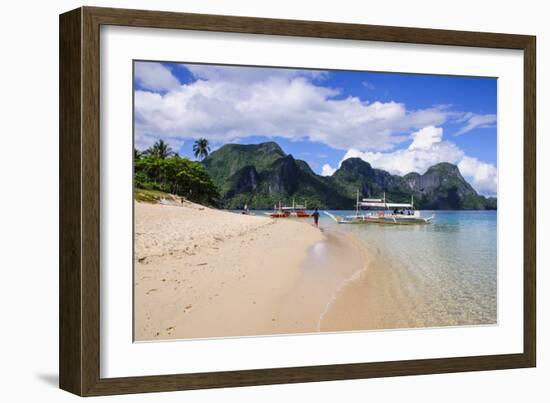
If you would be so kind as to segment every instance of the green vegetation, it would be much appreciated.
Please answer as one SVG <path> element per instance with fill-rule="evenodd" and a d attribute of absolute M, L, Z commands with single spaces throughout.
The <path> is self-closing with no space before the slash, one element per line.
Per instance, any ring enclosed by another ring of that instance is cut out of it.
<path fill-rule="evenodd" d="M 172 156 L 175 156 L 176 154 L 167 143 L 166 143 L 161 139 L 156 142 L 153 146 L 146 150 L 143 154 L 152 157 L 159 159 L 165 159 Z M 136 151 L 137 151 L 139 158 L 139 151 L 136 150 L 135 150 L 134 154 L 136 157 Z"/>
<path fill-rule="evenodd" d="M 309 208 L 338 209 L 354 209 L 357 191 L 364 197 L 380 198 L 385 193 L 387 199 L 393 202 L 409 202 L 413 195 L 416 208 L 422 209 L 497 209 L 497 199 L 480 196 L 462 176 L 456 166 L 448 163 L 435 164 L 422 175 L 413 172 L 404 176 L 394 175 L 382 170 L 373 168 L 369 163 L 357 158 L 346 159 L 331 177 L 316 175 L 305 161 L 297 160 L 291 155 L 285 154 L 278 144 L 271 142 L 250 145 L 228 144 L 211 153 L 207 139 L 199 139 L 193 146 L 195 156 L 203 162 L 192 161 L 179 156 L 161 139 L 145 152 L 134 151 L 134 164 L 135 198 L 140 201 L 153 202 L 176 195 L 198 203 L 237 210 L 247 204 L 249 208 L 270 209 L 279 202 L 290 204 L 293 198 L 298 205 L 307 202 Z"/>
<path fill-rule="evenodd" d="M 221 198 L 221 205 L 226 208 L 241 208 L 246 204 L 249 208 L 270 209 L 279 202 L 290 204 L 292 199 L 301 204 L 307 201 L 309 207 L 336 209 L 354 209 L 357 190 L 361 197 L 381 197 L 385 193 L 387 199 L 396 202 L 409 202 L 413 195 L 417 209 L 496 209 L 496 199 L 480 196 L 464 179 L 455 165 L 444 163 L 434 165 L 425 174 L 411 173 L 404 176 L 394 175 L 379 169 L 372 168 L 370 164 L 358 158 L 351 158 L 344 161 L 339 169 L 330 177 L 316 175 L 305 161 L 295 160 L 292 155 L 288 155 L 274 142 L 249 145 L 228 144 L 213 152 L 202 162 L 219 190 Z"/>
<path fill-rule="evenodd" d="M 136 197 L 140 197 L 145 201 L 154 201 L 158 194 L 143 191 L 157 191 L 182 196 L 189 200 L 199 203 L 210 205 L 217 205 L 219 195 L 217 189 L 202 164 L 183 158 L 172 152 L 169 146 L 160 139 L 154 146 L 142 153 L 134 152 L 134 188 L 140 189 L 140 193 L 136 193 Z"/>
<path fill-rule="evenodd" d="M 195 142 L 193 146 L 193 151 L 196 159 L 204 160 L 210 153 L 210 148 L 208 140 L 204 138 L 201 138 Z"/>
<path fill-rule="evenodd" d="M 291 204 L 293 197 L 298 205 L 307 201 L 309 207 L 328 208 L 351 208 L 354 201 L 343 196 L 332 188 L 330 183 L 327 179 L 314 173 L 305 161 L 295 160 L 292 155 L 286 155 L 277 143 L 271 142 L 247 145 L 228 144 L 215 151 L 204 160 L 204 165 L 220 192 L 222 204 L 225 208 L 242 208 L 246 203 L 250 208 L 263 209 L 270 209 L 280 202 L 287 204 Z"/>
<path fill-rule="evenodd" d="M 204 165 L 222 195 L 234 190 L 235 183 L 235 179 L 243 176 L 243 173 L 248 172 L 253 181 L 258 173 L 268 168 L 273 163 L 286 155 L 279 146 L 275 142 L 262 143 L 264 144 L 254 145 L 226 144 L 208 156 L 203 162 Z"/>

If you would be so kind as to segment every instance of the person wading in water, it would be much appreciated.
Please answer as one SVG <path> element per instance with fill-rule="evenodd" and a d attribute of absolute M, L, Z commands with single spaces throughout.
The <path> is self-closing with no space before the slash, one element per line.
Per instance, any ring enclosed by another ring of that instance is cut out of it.
<path fill-rule="evenodd" d="M 320 214 L 319 213 L 317 208 L 316 207 L 313 213 L 312 214 L 312 218 L 313 216 L 315 226 L 318 227 L 318 223 Z"/>

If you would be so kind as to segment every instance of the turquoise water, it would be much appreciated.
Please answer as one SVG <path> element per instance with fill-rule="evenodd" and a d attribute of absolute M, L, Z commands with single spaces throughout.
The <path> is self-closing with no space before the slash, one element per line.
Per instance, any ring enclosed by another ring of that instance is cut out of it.
<path fill-rule="evenodd" d="M 336 224 L 330 217 L 323 215 L 319 224 L 329 230 L 346 231 L 352 233 L 373 249 L 387 264 L 380 264 L 380 269 L 391 270 L 399 285 L 403 303 L 412 304 L 417 324 L 422 326 L 437 325 L 494 324 L 497 320 L 497 211 L 422 211 L 423 216 L 436 215 L 430 225 L 416 225 L 398 226 L 378 224 Z M 330 211 L 335 215 L 354 215 L 354 211 Z"/>
<path fill-rule="evenodd" d="M 371 265 L 376 270 L 385 270 L 390 283 L 374 285 L 391 288 L 388 293 L 396 298 L 392 303 L 406 313 L 409 327 L 419 327 L 488 324 L 497 324 L 497 211 L 421 211 L 423 217 L 435 216 L 431 224 L 421 225 L 347 224 L 338 224 L 321 210 L 320 227 L 326 231 L 351 233 L 376 255 Z M 353 215 L 355 211 L 328 211 L 332 214 L 340 216 Z M 313 223 L 312 218 L 298 220 L 307 223 Z M 261 210 L 252 212 L 261 216 Z"/>

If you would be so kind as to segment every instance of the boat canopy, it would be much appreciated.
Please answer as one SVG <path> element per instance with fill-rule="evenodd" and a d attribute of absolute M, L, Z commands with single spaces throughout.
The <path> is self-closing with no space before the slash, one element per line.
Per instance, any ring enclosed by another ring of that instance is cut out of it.
<path fill-rule="evenodd" d="M 302 210 L 307 209 L 307 207 L 303 205 L 296 205 L 292 206 L 283 206 L 279 208 L 282 210 Z"/>
<path fill-rule="evenodd" d="M 410 203 L 386 203 L 382 201 L 380 202 L 363 202 L 365 201 L 357 203 L 361 207 L 381 208 L 386 209 L 399 208 L 403 208 L 412 209 L 413 205 Z"/>
<path fill-rule="evenodd" d="M 292 205 L 293 206 L 283 206 L 281 202 L 280 201 L 278 206 L 276 205 L 274 206 L 274 210 L 292 211 L 295 210 L 307 210 L 307 200 L 306 200 L 305 204 L 306 205 L 296 204 L 294 199 L 293 198 Z"/>
<path fill-rule="evenodd" d="M 382 198 L 362 198 L 360 202 L 359 191 L 357 189 L 357 202 L 356 206 L 358 211 L 360 207 L 382 209 L 414 209 L 414 199 L 412 195 L 410 203 L 395 203 L 387 202 L 385 192 Z"/>

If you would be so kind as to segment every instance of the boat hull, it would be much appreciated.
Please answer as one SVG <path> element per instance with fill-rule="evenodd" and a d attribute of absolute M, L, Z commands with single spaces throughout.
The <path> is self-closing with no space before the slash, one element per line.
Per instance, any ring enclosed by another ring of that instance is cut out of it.
<path fill-rule="evenodd" d="M 324 212 L 339 224 L 372 224 L 395 225 L 421 225 L 430 224 L 434 216 L 429 217 L 409 216 L 401 215 L 397 216 L 393 215 L 385 215 L 371 216 L 367 215 L 359 216 L 349 216 L 345 217 L 335 216 L 327 212 Z"/>
<path fill-rule="evenodd" d="M 311 216 L 312 215 L 304 212 L 298 212 L 294 215 L 298 218 L 310 218 Z"/>
<path fill-rule="evenodd" d="M 403 220 L 378 219 L 353 219 L 349 220 L 343 219 L 338 223 L 345 224 L 373 224 L 396 225 L 417 225 L 430 224 L 430 220 L 425 219 Z"/>

